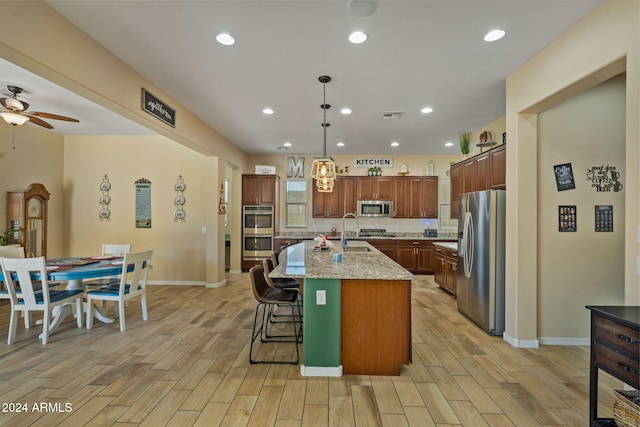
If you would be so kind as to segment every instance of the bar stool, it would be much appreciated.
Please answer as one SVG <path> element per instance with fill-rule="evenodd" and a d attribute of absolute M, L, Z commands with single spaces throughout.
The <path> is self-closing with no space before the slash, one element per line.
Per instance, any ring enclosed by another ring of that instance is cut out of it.
<path fill-rule="evenodd" d="M 282 364 L 290 364 L 297 365 L 299 362 L 299 350 L 298 345 L 302 330 L 301 325 L 296 320 L 294 309 L 298 296 L 296 290 L 282 289 L 270 287 L 265 279 L 265 274 L 262 266 L 256 265 L 250 269 L 249 273 L 251 280 L 253 293 L 254 297 L 258 303 L 256 307 L 253 325 L 249 359 L 251 364 L 265 363 Z M 254 359 L 253 349 L 254 343 L 259 337 L 261 343 L 288 342 L 294 343 L 295 347 L 296 355 L 295 359 L 290 361 L 271 361 Z M 290 315 L 293 326 L 293 335 L 269 335 L 268 332 L 269 323 L 268 319 L 270 310 L 276 305 L 285 305 L 290 307 L 291 311 Z M 261 306 L 263 309 L 259 326 L 258 324 L 258 317 Z"/>

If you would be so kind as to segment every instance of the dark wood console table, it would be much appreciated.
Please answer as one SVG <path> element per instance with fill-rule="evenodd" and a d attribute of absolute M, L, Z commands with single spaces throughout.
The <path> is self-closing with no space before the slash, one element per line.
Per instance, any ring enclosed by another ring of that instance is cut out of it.
<path fill-rule="evenodd" d="M 598 426 L 616 426 L 615 420 L 607 418 L 598 418 L 597 408 L 598 396 L 598 370 L 601 369 L 606 372 L 636 389 L 640 389 L 640 306 L 586 306 L 591 312 L 590 387 L 589 416 L 591 427 Z"/>

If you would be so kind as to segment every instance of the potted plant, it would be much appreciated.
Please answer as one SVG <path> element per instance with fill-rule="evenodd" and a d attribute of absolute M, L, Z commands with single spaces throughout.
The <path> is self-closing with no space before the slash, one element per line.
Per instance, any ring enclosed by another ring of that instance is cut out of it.
<path fill-rule="evenodd" d="M 4 246 L 8 244 L 9 235 L 9 231 L 8 231 L 1 234 L 0 235 L 0 246 Z"/>
<path fill-rule="evenodd" d="M 459 139 L 460 149 L 464 159 L 465 158 L 466 158 L 469 152 L 470 146 L 470 133 L 465 131 L 465 132 L 461 133 L 459 137 Z"/>

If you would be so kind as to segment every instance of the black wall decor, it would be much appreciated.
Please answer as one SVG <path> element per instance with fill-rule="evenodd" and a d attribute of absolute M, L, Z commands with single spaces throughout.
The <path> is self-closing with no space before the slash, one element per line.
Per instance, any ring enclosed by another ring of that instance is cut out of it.
<path fill-rule="evenodd" d="M 599 192 L 609 192 L 611 191 L 618 192 L 622 190 L 623 186 L 620 180 L 620 172 L 617 171 L 615 166 L 606 165 L 601 165 L 599 166 L 593 166 L 587 170 L 586 177 L 587 181 L 591 181 L 591 187 L 595 189 Z"/>
<path fill-rule="evenodd" d="M 142 109 L 164 122 L 175 128 L 175 110 L 160 100 L 143 88 L 142 91 Z"/>
<path fill-rule="evenodd" d="M 555 165 L 554 168 L 555 177 L 558 191 L 562 191 L 566 190 L 575 189 L 575 183 L 571 163 L 564 163 L 566 164 Z"/>
<path fill-rule="evenodd" d="M 613 205 L 595 205 L 595 232 L 613 232 Z"/>
<path fill-rule="evenodd" d="M 577 229 L 577 212 L 576 205 L 559 205 L 558 210 L 559 232 L 575 232 Z"/>

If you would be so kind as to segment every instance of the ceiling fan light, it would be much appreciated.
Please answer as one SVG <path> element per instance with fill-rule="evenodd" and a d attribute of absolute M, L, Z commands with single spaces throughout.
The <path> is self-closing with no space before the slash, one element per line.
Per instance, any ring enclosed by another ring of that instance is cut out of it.
<path fill-rule="evenodd" d="M 3 102 L 3 105 L 7 108 L 17 111 L 23 111 L 25 108 L 22 102 L 14 98 L 5 98 Z"/>
<path fill-rule="evenodd" d="M 14 125 L 21 125 L 28 121 L 30 119 L 26 116 L 24 116 L 16 113 L 8 112 L 1 112 L 0 115 L 7 123 Z"/>

